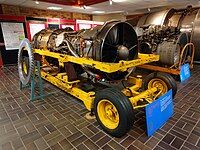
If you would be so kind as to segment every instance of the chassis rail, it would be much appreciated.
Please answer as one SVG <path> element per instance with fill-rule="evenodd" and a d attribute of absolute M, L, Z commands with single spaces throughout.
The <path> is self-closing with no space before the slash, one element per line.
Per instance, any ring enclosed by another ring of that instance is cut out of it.
<path fill-rule="evenodd" d="M 51 52 L 47 50 L 34 49 L 34 53 L 37 54 L 41 55 L 42 57 L 49 56 L 55 58 L 57 58 L 59 62 L 59 65 L 64 66 L 65 61 L 66 62 L 71 62 L 77 64 L 84 65 L 88 66 L 87 65 L 100 70 L 107 73 L 110 73 L 118 71 L 125 71 L 129 68 L 148 63 L 160 60 L 158 55 L 148 54 L 139 54 L 137 59 L 129 61 L 121 61 L 118 63 L 108 63 L 96 61 L 93 60 L 88 58 L 78 58 L 71 56 L 57 53 Z M 78 83 L 82 81 L 77 80 L 72 82 L 68 82 L 68 77 L 66 73 L 59 73 L 56 75 L 52 75 L 48 73 L 43 70 L 41 70 L 41 75 L 44 79 L 63 90 L 81 100 L 84 104 L 87 109 L 91 111 L 93 104 L 95 96 L 95 92 L 91 91 L 92 92 L 86 92 L 81 89 L 78 87 Z M 137 91 L 142 87 L 142 79 L 138 78 L 131 77 L 127 79 L 134 84 L 132 87 L 126 87 L 128 88 L 122 90 L 123 93 L 127 96 L 128 96 L 133 108 L 145 107 L 145 105 L 138 106 L 137 103 L 138 101 L 146 99 L 147 103 L 149 103 L 155 99 L 151 96 L 159 90 L 155 87 L 141 93 Z"/>

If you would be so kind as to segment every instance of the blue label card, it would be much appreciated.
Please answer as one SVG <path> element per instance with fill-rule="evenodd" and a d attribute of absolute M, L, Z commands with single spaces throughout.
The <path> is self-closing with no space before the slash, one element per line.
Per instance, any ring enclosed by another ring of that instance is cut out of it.
<path fill-rule="evenodd" d="M 186 65 L 185 63 L 182 67 L 181 65 L 180 76 L 181 82 L 182 82 L 189 78 L 191 75 L 190 71 L 190 67 L 188 63 Z"/>
<path fill-rule="evenodd" d="M 166 93 L 166 94 L 162 96 L 158 99 L 153 102 L 145 107 L 146 115 L 147 133 L 148 137 L 149 136 L 153 135 L 156 130 L 160 129 L 173 114 L 173 111 L 172 90 L 171 90 Z"/>

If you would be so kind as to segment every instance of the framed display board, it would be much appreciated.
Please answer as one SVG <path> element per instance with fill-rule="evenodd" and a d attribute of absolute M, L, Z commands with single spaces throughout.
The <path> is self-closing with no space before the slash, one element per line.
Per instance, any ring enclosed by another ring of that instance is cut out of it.
<path fill-rule="evenodd" d="M 29 24 L 30 28 L 30 32 L 31 38 L 32 39 L 35 34 L 43 29 L 45 29 L 45 24 L 31 23 Z"/>
<path fill-rule="evenodd" d="M 5 46 L 6 50 L 15 50 L 19 48 L 19 45 L 22 39 L 23 40 L 25 38 L 24 29 L 23 23 L 19 23 L 7 22 L 1 22 L 1 27 L 3 35 Z"/>
<path fill-rule="evenodd" d="M 92 27 L 91 24 L 79 24 L 79 30 L 84 29 L 90 29 Z"/>

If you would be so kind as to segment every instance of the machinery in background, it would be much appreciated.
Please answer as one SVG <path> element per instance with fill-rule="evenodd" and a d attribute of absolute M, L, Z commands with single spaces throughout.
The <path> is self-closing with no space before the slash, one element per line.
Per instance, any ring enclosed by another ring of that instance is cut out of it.
<path fill-rule="evenodd" d="M 191 43 L 189 43 L 189 36 L 187 32 L 182 32 L 176 27 L 167 26 L 161 25 L 151 25 L 147 26 L 142 26 L 143 32 L 139 38 L 140 51 L 141 53 L 150 54 L 156 54 L 160 56 L 160 58 L 159 63 L 153 63 L 150 65 L 144 65 L 140 67 L 145 68 L 152 70 L 157 70 L 167 72 L 172 74 L 179 75 L 181 66 L 185 63 L 190 63 L 190 67 L 192 68 L 193 66 L 194 50 L 194 45 Z"/>
<path fill-rule="evenodd" d="M 153 25 L 157 25 L 175 28 L 177 28 L 180 32 L 187 33 L 189 37 L 189 43 L 194 43 L 195 49 L 194 61 L 199 61 L 200 59 L 200 44 L 199 39 L 200 35 L 199 30 L 200 25 L 199 20 L 199 8 L 194 8 L 190 6 L 186 7 L 188 8 L 182 9 L 168 9 L 163 11 L 150 13 L 151 14 L 147 14 L 141 17 L 137 24 L 138 29 L 139 28 L 144 26 Z"/>
<path fill-rule="evenodd" d="M 40 62 L 41 66 L 41 74 L 42 78 L 77 98 L 80 99 L 88 110 L 95 114 L 97 120 L 101 126 L 105 131 L 113 136 L 120 137 L 129 131 L 134 122 L 134 109 L 142 108 L 172 89 L 173 93 L 173 96 L 175 96 L 177 89 L 176 83 L 170 75 L 156 72 L 149 75 L 143 81 L 141 76 L 134 77 L 130 75 L 136 66 L 159 60 L 159 56 L 150 54 L 138 54 L 138 40 L 135 31 L 131 25 L 125 22 L 115 21 L 110 21 L 101 26 L 98 26 L 92 29 L 86 30 L 82 30 L 74 32 L 70 29 L 48 30 L 50 29 L 43 30 L 35 35 L 32 42 L 32 47 L 28 40 L 24 39 L 20 46 L 18 57 L 18 67 L 20 80 L 23 85 L 28 84 L 32 75 L 34 74 L 35 66 L 35 61 Z M 122 82 L 124 87 L 119 89 L 111 87 L 109 81 Z M 104 84 L 105 82 L 109 84 Z"/>

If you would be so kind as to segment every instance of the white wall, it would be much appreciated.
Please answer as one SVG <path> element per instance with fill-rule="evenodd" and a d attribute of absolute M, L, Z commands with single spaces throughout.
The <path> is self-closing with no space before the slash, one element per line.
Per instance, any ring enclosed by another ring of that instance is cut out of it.
<path fill-rule="evenodd" d="M 93 15 L 92 19 L 93 17 L 93 21 L 102 21 L 103 22 L 115 19 L 118 20 L 125 20 L 126 18 L 126 16 L 125 15 L 121 13 L 116 13 L 118 14 L 111 14 L 97 15 Z"/>

